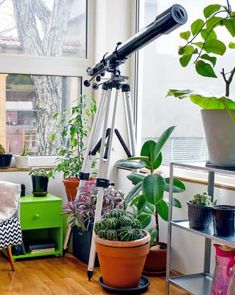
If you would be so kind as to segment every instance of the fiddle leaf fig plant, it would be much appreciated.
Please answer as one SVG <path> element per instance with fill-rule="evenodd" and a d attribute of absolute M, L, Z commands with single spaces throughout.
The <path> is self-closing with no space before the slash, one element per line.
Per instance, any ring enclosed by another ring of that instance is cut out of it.
<path fill-rule="evenodd" d="M 141 223 L 143 228 L 147 227 L 150 223 L 153 215 L 154 217 L 155 215 L 156 227 L 150 229 L 151 241 L 151 245 L 158 244 L 159 242 L 159 215 L 163 220 L 168 221 L 168 199 L 164 197 L 164 193 L 169 191 L 169 177 L 164 177 L 163 175 L 155 173 L 155 169 L 159 168 L 162 162 L 162 149 L 175 128 L 173 125 L 163 132 L 158 141 L 150 140 L 145 142 L 142 147 L 140 156 L 129 158 L 129 161 L 140 161 L 145 163 L 145 167 L 151 172 L 147 174 L 139 173 L 133 173 L 127 176 L 134 186 L 126 197 L 125 200 L 126 205 L 131 205 L 135 213 L 135 215 Z M 178 179 L 174 177 L 173 184 L 173 193 L 182 193 L 185 189 L 184 184 Z M 173 197 L 173 206 L 181 208 L 181 204 L 179 200 Z"/>
<path fill-rule="evenodd" d="M 215 68 L 219 57 L 220 59 L 229 50 L 233 51 L 235 48 L 235 11 L 233 11 L 229 0 L 227 0 L 226 5 L 216 4 L 212 4 L 205 7 L 203 11 L 203 17 L 195 20 L 188 31 L 180 33 L 180 37 L 185 41 L 185 44 L 179 47 L 179 61 L 182 67 L 186 67 L 193 62 L 196 73 L 203 77 L 212 78 L 218 78 L 218 75 L 221 75 L 225 84 L 225 91 L 224 96 L 217 97 L 213 96 L 208 97 L 203 95 L 198 94 L 191 90 L 186 90 L 170 89 L 167 96 L 173 96 L 179 98 L 189 97 L 192 102 L 204 109 L 225 109 L 233 120 L 235 120 L 235 118 L 231 111 L 235 109 L 235 103 L 228 98 L 230 94 L 230 87 L 234 77 L 235 71 L 235 65 L 232 65 L 230 69 L 226 70 L 223 67 L 218 74 Z M 231 38 L 227 43 L 224 42 L 222 37 L 227 32 Z"/>

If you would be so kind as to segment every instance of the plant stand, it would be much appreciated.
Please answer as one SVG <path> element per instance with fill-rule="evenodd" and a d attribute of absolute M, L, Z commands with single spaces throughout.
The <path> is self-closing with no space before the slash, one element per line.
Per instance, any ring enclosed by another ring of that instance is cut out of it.
<path fill-rule="evenodd" d="M 227 237 L 223 237 L 215 236 L 214 234 L 213 227 L 206 230 L 197 230 L 189 227 L 189 223 L 188 220 L 172 220 L 172 212 L 173 208 L 172 204 L 173 194 L 173 187 L 174 167 L 189 170 L 193 170 L 200 171 L 208 173 L 208 193 L 212 198 L 213 202 L 214 188 L 214 178 L 216 173 L 227 175 L 234 175 L 234 171 L 228 170 L 224 170 L 211 167 L 202 167 L 190 165 L 175 163 L 171 163 L 170 168 L 170 179 L 169 202 L 169 213 L 168 236 L 167 264 L 167 269 L 166 278 L 167 282 L 166 289 L 166 294 L 169 295 L 170 293 L 170 284 L 173 284 L 182 288 L 188 291 L 192 294 L 199 295 L 210 295 L 213 277 L 210 271 L 211 243 L 211 239 L 221 244 L 224 244 L 235 248 L 235 235 Z M 204 259 L 204 264 L 203 271 L 199 273 L 187 275 L 175 276 L 170 276 L 171 266 L 171 261 L 172 235 L 172 227 L 176 227 L 183 230 L 196 234 L 205 238 Z"/>

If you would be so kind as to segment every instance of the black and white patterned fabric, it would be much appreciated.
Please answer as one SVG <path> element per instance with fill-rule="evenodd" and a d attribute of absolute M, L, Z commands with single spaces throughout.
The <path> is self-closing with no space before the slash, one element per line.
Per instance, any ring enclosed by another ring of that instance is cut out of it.
<path fill-rule="evenodd" d="M 3 248 L 10 246 L 22 244 L 22 232 L 20 223 L 19 218 L 15 217 L 13 217 L 1 223 L 0 224 L 0 249 Z"/>

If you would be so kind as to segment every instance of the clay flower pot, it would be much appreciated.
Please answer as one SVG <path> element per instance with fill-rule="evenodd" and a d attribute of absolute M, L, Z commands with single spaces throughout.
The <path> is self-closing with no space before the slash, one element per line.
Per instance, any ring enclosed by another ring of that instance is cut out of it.
<path fill-rule="evenodd" d="M 147 275 L 164 275 L 166 272 L 166 268 L 167 248 L 167 244 L 165 243 L 158 243 L 161 245 L 154 246 L 150 248 L 150 252 L 148 253 L 144 267 L 144 271 L 143 273 Z"/>
<path fill-rule="evenodd" d="M 79 179 L 76 177 L 69 177 L 71 178 L 67 178 L 63 179 L 63 184 L 64 182 L 65 189 L 67 196 L 67 200 L 69 201 L 73 201 L 75 199 L 77 192 L 77 191 L 79 184 Z"/>
<path fill-rule="evenodd" d="M 150 236 L 148 232 L 145 232 L 146 234 L 144 238 L 138 240 L 132 241 L 113 241 L 102 239 L 96 236 L 95 238 L 96 246 L 96 250 L 98 255 L 101 271 L 101 273 L 104 283 L 111 287 L 116 288 L 133 288 L 137 287 L 142 273 L 146 258 L 150 248 Z"/>

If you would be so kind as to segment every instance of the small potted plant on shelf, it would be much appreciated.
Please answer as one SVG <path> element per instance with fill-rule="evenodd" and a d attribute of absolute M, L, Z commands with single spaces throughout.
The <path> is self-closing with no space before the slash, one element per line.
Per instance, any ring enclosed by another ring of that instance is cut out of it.
<path fill-rule="evenodd" d="M 208 229 L 212 221 L 212 206 L 216 204 L 216 201 L 212 202 L 211 200 L 211 196 L 210 196 L 205 192 L 203 193 L 199 193 L 195 195 L 194 196 L 192 200 L 187 202 L 188 207 L 188 211 L 189 227 L 201 230 Z"/>
<path fill-rule="evenodd" d="M 12 154 L 6 152 L 6 150 L 3 146 L 3 145 L 0 144 L 0 168 L 8 168 L 10 166 L 12 157 Z"/>
<path fill-rule="evenodd" d="M 97 194 L 98 191 L 95 185 L 95 179 L 92 183 L 91 181 L 85 183 L 84 187 L 82 188 L 78 199 L 71 201 L 66 204 L 62 206 L 63 213 L 69 215 L 67 222 L 73 227 L 73 254 L 80 260 L 88 264 L 89 257 L 92 234 L 95 213 Z M 123 193 L 113 188 L 113 186 L 108 187 L 110 188 L 105 189 L 103 200 L 102 214 L 106 214 L 115 208 L 124 208 L 124 197 Z"/>
<path fill-rule="evenodd" d="M 151 248 L 146 260 L 144 269 L 145 273 L 154 274 L 164 274 L 166 270 L 166 264 L 167 244 L 160 242 L 159 235 L 159 217 L 168 222 L 168 200 L 164 197 L 164 193 L 169 191 L 169 177 L 165 177 L 155 171 L 162 164 L 162 149 L 173 131 L 175 127 L 170 127 L 162 133 L 158 141 L 150 140 L 144 143 L 141 149 L 141 153 L 139 157 L 134 157 L 124 161 L 124 166 L 139 168 L 143 167 L 147 168 L 150 173 L 142 174 L 144 173 L 133 173 L 127 176 L 134 186 L 125 199 L 126 206 L 130 204 L 133 209 L 135 215 L 142 224 L 143 228 L 147 228 L 150 224 L 153 216 L 155 220 L 155 227 L 149 229 L 151 236 Z M 179 179 L 174 178 L 173 188 L 175 193 L 182 193 L 185 189 L 184 184 Z M 173 206 L 181 208 L 181 204 L 179 200 L 173 197 Z M 121 166 L 123 161 L 118 161 Z M 135 161 L 140 161 L 139 164 Z"/>
<path fill-rule="evenodd" d="M 229 205 L 216 205 L 214 206 L 213 207 L 213 220 L 214 234 L 217 236 L 226 237 L 230 236 L 234 236 L 235 232 L 235 206 Z"/>
<path fill-rule="evenodd" d="M 114 288 L 136 288 L 140 280 L 146 257 L 149 251 L 150 236 L 148 232 L 141 229 L 141 225 L 140 221 L 134 218 L 132 214 L 123 210 L 113 209 L 112 211 L 103 215 L 101 220 L 96 223 L 94 228 L 96 235 L 95 239 L 97 255 L 99 259 L 103 283 L 108 286 Z"/>
<path fill-rule="evenodd" d="M 48 173 L 45 169 L 39 168 L 34 168 L 36 169 L 32 169 L 29 173 L 29 175 L 31 175 L 33 191 L 32 192 L 35 197 L 37 197 L 46 196 L 48 192 L 47 190 L 48 188 L 48 179 L 49 181 Z"/>
<path fill-rule="evenodd" d="M 54 114 L 54 119 L 58 121 L 58 130 L 52 134 L 50 140 L 54 141 L 59 133 L 62 139 L 62 143 L 57 152 L 57 162 L 55 167 L 50 171 L 49 175 L 52 176 L 57 172 L 63 172 L 63 183 L 64 183 L 68 201 L 74 200 L 76 195 L 79 184 L 78 174 L 82 168 L 83 158 L 83 153 L 86 147 L 85 142 L 88 135 L 90 129 L 89 124 L 89 120 L 96 111 L 96 105 L 95 100 L 91 100 L 90 104 L 88 104 L 86 96 L 82 96 L 81 101 L 77 106 L 73 106 L 71 110 L 65 110 L 60 114 L 58 113 Z"/>
<path fill-rule="evenodd" d="M 224 96 L 217 93 L 204 94 L 206 92 L 198 93 L 197 91 L 189 90 L 169 89 L 168 96 L 176 96 L 181 99 L 189 97 L 192 102 L 200 107 L 204 126 L 210 161 L 211 164 L 221 167 L 235 167 L 235 142 L 234 138 L 235 128 L 235 103 L 231 94 L 231 87 L 235 72 L 235 65 L 232 64 L 235 46 L 234 40 L 235 34 L 235 13 L 229 0 L 227 0 L 225 5 L 219 3 L 208 5 L 203 9 L 203 17 L 195 20 L 188 31 L 180 33 L 180 36 L 185 42 L 184 46 L 180 46 L 178 53 L 180 57 L 179 60 L 182 67 L 186 67 L 193 63 L 197 74 L 204 77 L 214 79 L 218 78 L 218 73 L 224 82 Z M 231 65 L 230 69 L 216 68 L 217 60 L 225 56 L 228 51 L 230 51 L 231 59 Z M 214 89 L 218 88 L 216 79 Z M 225 43 L 227 33 L 229 37 Z"/>
<path fill-rule="evenodd" d="M 27 168 L 28 166 L 28 162 L 29 158 L 28 153 L 29 155 L 29 150 L 27 146 L 24 145 L 24 146 L 20 155 L 15 155 L 15 159 L 16 167 L 19 168 Z"/>

